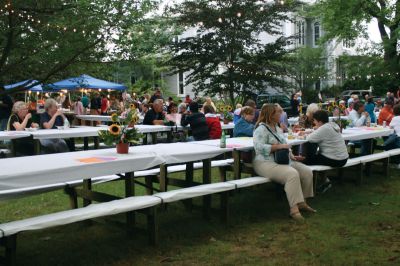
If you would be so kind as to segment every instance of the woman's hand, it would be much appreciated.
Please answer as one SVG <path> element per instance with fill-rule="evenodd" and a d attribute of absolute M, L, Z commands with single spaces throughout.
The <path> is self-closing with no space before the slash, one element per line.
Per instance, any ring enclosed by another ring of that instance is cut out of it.
<path fill-rule="evenodd" d="M 292 156 L 292 158 L 291 159 L 295 161 L 300 161 L 301 162 L 305 160 L 305 157 L 298 155 L 300 156 Z"/>
<path fill-rule="evenodd" d="M 32 123 L 31 126 L 33 128 L 39 128 L 39 125 L 36 123 Z"/>
<path fill-rule="evenodd" d="M 278 149 L 290 149 L 290 145 L 288 144 L 278 144 L 277 150 Z"/>

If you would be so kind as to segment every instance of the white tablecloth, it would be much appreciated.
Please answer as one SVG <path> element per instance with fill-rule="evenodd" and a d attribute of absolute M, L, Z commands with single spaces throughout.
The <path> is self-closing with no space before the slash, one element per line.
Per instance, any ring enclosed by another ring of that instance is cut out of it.
<path fill-rule="evenodd" d="M 297 123 L 298 123 L 299 119 L 299 117 L 292 117 L 288 119 L 288 121 L 289 125 L 293 125 Z M 339 119 L 339 117 L 329 117 L 329 119 L 331 122 L 335 120 Z M 347 120 L 348 118 L 348 116 L 341 116 L 340 119 L 343 120 Z"/>
<path fill-rule="evenodd" d="M 227 149 L 232 149 L 244 151 L 253 149 L 254 147 L 253 138 L 249 137 L 238 137 L 236 138 L 227 138 L 226 141 L 226 145 Z M 215 140 L 211 140 L 199 141 L 191 142 L 191 143 L 199 145 L 205 145 L 209 146 L 218 147 L 220 146 L 220 141 L 221 140 L 217 139 Z M 298 145 L 307 142 L 306 140 L 294 139 L 290 140 L 286 139 L 287 143 L 291 145 Z"/>
<path fill-rule="evenodd" d="M 107 122 L 111 122 L 111 116 L 95 115 L 76 115 L 76 118 L 87 121 L 96 121 Z M 144 118 L 143 116 L 139 116 L 139 122 L 142 122 Z"/>
<path fill-rule="evenodd" d="M 183 163 L 188 162 L 206 159 L 212 158 L 216 156 L 224 153 L 231 150 L 229 148 L 225 149 L 220 148 L 215 146 L 197 145 L 191 141 L 187 143 L 164 143 L 152 145 L 147 145 L 131 147 L 130 150 L 134 153 L 138 153 L 155 152 L 159 157 L 163 158 L 164 162 L 167 164 Z"/>
<path fill-rule="evenodd" d="M 25 131 L 0 131 L 0 141 L 16 139 L 20 138 L 29 137 L 31 134 L 29 132 Z"/>
<path fill-rule="evenodd" d="M 156 166 L 164 162 L 163 158 L 157 155 L 154 151 L 140 152 L 134 152 L 134 148 L 131 147 L 130 153 L 125 155 L 117 154 L 115 148 L 111 149 L 95 150 L 54 154 L 12 158 L 0 160 L 0 190 L 40 186 L 77 180 L 107 175 L 143 170 Z M 86 162 L 79 161 L 84 159 Z M 92 162 L 93 160 L 100 162 Z"/>
<path fill-rule="evenodd" d="M 345 140 L 352 141 L 362 140 L 367 139 L 371 139 L 380 137 L 387 136 L 393 133 L 393 129 L 388 128 L 388 127 L 384 128 L 380 127 L 362 127 L 358 128 L 354 127 L 355 128 L 348 128 L 344 129 L 342 135 Z"/>

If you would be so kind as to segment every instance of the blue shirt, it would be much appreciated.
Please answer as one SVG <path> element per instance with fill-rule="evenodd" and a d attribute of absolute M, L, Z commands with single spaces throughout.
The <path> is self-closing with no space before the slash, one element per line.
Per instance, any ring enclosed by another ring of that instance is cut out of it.
<path fill-rule="evenodd" d="M 237 122 L 234 127 L 233 134 L 234 137 L 253 137 L 254 125 L 255 124 L 250 123 L 247 121 L 242 117 Z"/>
<path fill-rule="evenodd" d="M 48 122 L 50 121 L 52 117 L 46 112 L 44 113 L 42 113 L 40 117 L 40 128 L 44 129 L 44 128 L 43 124 Z M 59 126 L 63 126 L 64 124 L 64 122 L 62 116 L 57 116 L 53 125 L 52 129 L 56 129 L 58 125 Z"/>

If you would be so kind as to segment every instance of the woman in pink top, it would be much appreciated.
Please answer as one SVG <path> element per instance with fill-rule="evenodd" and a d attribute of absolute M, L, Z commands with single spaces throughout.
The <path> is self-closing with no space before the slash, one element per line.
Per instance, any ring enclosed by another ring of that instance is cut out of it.
<path fill-rule="evenodd" d="M 180 125 L 181 118 L 181 114 L 178 113 L 178 109 L 176 104 L 172 102 L 168 107 L 168 114 L 165 116 L 166 120 L 174 122 L 176 125 Z"/>
<path fill-rule="evenodd" d="M 85 114 L 83 105 L 81 101 L 81 97 L 78 97 L 75 103 L 74 104 L 74 111 L 75 115 L 81 115 Z M 83 120 L 76 118 L 75 124 L 76 123 L 78 126 L 79 124 L 83 125 L 85 124 L 84 120 Z"/>

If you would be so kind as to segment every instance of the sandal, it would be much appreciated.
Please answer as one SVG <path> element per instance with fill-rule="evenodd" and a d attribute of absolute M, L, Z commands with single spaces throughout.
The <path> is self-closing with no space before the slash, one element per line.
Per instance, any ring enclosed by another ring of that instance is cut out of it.
<path fill-rule="evenodd" d="M 290 217 L 296 221 L 299 221 L 300 222 L 305 220 L 303 216 L 301 215 L 300 211 L 295 211 L 297 212 L 290 213 Z"/>
<path fill-rule="evenodd" d="M 304 203 L 298 206 L 300 210 L 303 210 L 309 212 L 314 213 L 318 212 L 316 210 L 312 208 L 308 205 Z"/>

